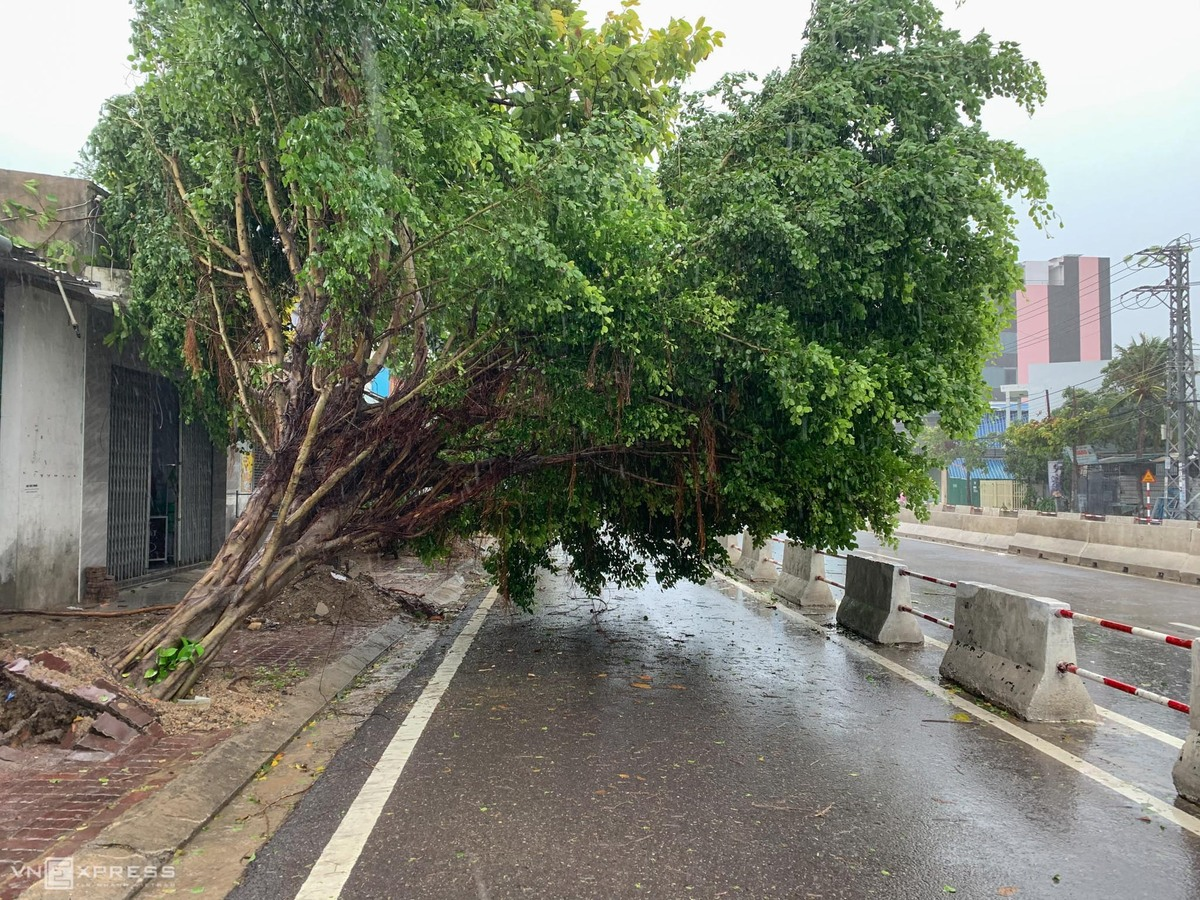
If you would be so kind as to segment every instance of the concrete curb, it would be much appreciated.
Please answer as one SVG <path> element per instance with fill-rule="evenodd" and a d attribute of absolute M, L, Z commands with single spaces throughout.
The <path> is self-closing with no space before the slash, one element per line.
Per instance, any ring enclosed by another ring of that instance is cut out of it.
<path fill-rule="evenodd" d="M 125 900 L 138 894 L 160 868 L 172 861 L 173 854 L 219 813 L 227 803 L 333 699 L 385 652 L 411 631 L 411 623 L 398 617 L 374 631 L 361 644 L 293 688 L 293 694 L 270 719 L 262 720 L 218 745 L 172 781 L 118 819 L 72 856 L 74 872 L 120 868 L 126 873 L 135 872 L 134 877 L 88 880 L 86 894 L 90 900 Z M 443 606 L 460 598 L 466 586 L 461 574 L 455 572 L 426 598 Z M 42 880 L 23 891 L 21 898 L 63 897 L 61 889 L 48 888 Z"/>

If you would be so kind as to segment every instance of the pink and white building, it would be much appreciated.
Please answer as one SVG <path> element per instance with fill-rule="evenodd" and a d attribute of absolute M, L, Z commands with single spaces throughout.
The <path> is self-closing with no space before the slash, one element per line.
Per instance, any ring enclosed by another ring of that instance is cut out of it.
<path fill-rule="evenodd" d="M 1112 358 L 1110 264 L 1109 258 L 1072 255 L 1041 262 L 1025 262 L 1025 288 L 1015 294 L 1016 319 L 1002 334 L 1003 354 L 989 363 L 984 375 L 998 400 L 1001 396 L 1000 386 L 1006 384 L 1031 385 L 1031 365 L 1043 372 L 1042 365 L 1058 363 L 1101 363 Z"/>

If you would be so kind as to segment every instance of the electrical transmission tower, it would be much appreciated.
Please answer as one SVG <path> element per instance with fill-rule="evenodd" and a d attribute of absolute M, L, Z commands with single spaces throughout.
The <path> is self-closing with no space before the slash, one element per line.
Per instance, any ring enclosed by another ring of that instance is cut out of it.
<path fill-rule="evenodd" d="M 1140 252 L 1144 264 L 1167 267 L 1166 278 L 1161 284 L 1136 288 L 1133 292 L 1154 297 L 1168 306 L 1170 314 L 1170 336 L 1167 369 L 1165 492 L 1164 516 L 1170 518 L 1200 519 L 1200 412 L 1197 408 L 1196 378 L 1192 339 L 1192 326 L 1189 285 L 1189 255 L 1193 244 L 1186 238 L 1181 238 L 1165 246 L 1149 248 Z"/>

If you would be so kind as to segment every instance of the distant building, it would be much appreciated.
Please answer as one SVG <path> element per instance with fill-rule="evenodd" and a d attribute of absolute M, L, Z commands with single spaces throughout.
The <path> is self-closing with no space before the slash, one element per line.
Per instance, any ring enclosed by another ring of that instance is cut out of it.
<path fill-rule="evenodd" d="M 1030 373 L 1033 365 L 1045 376 L 1044 365 L 1063 363 L 1090 363 L 1102 365 L 1112 357 L 1110 263 L 1109 258 L 1069 255 L 1046 261 L 1024 262 L 1025 288 L 1014 295 L 1016 318 L 1001 335 L 1003 354 L 989 362 L 984 373 L 986 382 L 992 387 L 993 399 L 1004 400 L 1002 385 L 1029 385 L 1031 398 L 1044 386 Z"/>

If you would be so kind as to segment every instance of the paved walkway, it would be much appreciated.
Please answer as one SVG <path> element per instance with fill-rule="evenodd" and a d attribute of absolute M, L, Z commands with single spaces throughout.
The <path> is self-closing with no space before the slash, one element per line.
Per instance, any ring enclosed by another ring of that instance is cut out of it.
<path fill-rule="evenodd" d="M 0 748 L 0 900 L 11 900 L 38 879 L 37 867 L 45 857 L 66 858 L 193 763 L 203 763 L 203 755 L 232 732 L 225 730 L 166 736 L 159 733 L 142 735 L 113 755 L 82 753 L 42 746 L 19 750 Z M 254 673 L 258 667 L 316 669 L 373 630 L 368 627 L 302 626 L 268 634 L 236 632 L 225 651 L 228 664 L 241 672 Z"/>
<path fill-rule="evenodd" d="M 903 664 L 735 590 L 692 586 L 624 592 L 600 612 L 560 581 L 545 584 L 537 616 L 476 611 L 436 674 L 429 663 L 358 734 L 248 871 L 237 898 L 525 898 L 714 897 L 805 898 L 921 897 L 1194 898 L 1200 895 L 1200 822 L 1172 806 L 1166 793 L 1141 790 L 1070 753 L 1079 728 L 1032 735 L 946 691 Z"/>

